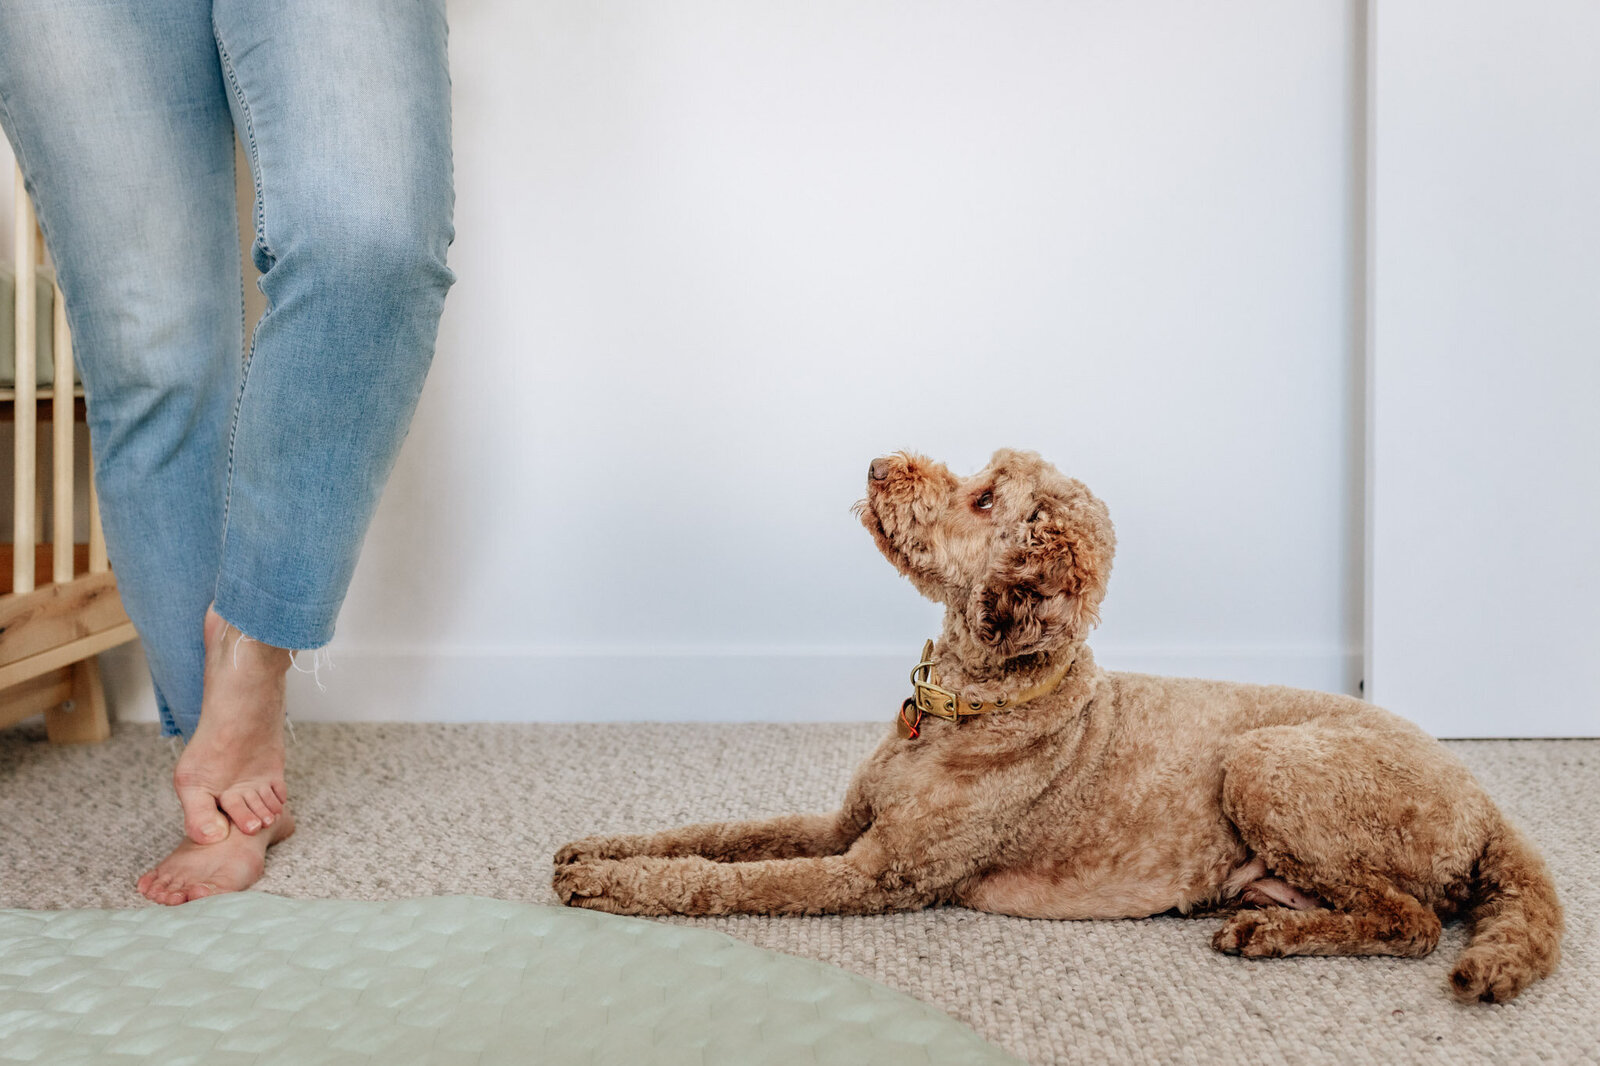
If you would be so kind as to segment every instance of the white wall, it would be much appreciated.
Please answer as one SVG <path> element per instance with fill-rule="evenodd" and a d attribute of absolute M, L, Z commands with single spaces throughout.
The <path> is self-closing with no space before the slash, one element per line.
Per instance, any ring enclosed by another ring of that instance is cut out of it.
<path fill-rule="evenodd" d="M 1600 367 L 1600 63 L 1600 6 L 1581 0 L 1510 6 L 1486 0 L 1412 0 L 1378 4 L 1374 26 L 1372 532 L 1369 694 L 1446 735 L 1600 735 Z"/>
<path fill-rule="evenodd" d="M 1107 665 L 1354 689 L 1360 640 L 1361 12 L 1350 3 L 1091 4 L 818 2 L 640 4 L 479 0 L 451 5 L 458 195 L 456 272 L 430 386 L 369 540 L 320 691 L 297 677 L 297 715 L 396 719 L 887 718 L 936 615 L 881 559 L 849 513 L 874 454 L 909 446 L 973 469 L 998 445 L 1034 447 L 1101 493 L 1119 526 L 1120 550 L 1096 648 Z M 114 687 L 131 714 L 148 713 L 126 655 Z"/>

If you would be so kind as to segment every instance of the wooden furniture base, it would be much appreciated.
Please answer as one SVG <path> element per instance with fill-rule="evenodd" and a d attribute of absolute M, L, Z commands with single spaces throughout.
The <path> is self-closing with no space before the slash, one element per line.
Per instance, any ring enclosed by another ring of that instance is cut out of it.
<path fill-rule="evenodd" d="M 76 375 L 64 298 L 56 292 L 48 322 L 39 323 L 37 313 L 40 278 L 43 244 L 22 173 L 17 168 L 14 186 L 14 333 L 11 337 L 14 373 L 8 387 L 0 388 L 0 421 L 10 422 L 14 465 L 12 534 L 0 557 L 0 727 L 43 712 L 50 740 L 57 743 L 96 742 L 110 736 L 103 688 L 95 654 L 135 638 L 134 628 L 123 610 L 109 566 L 93 482 L 87 486 L 89 543 L 75 545 L 74 445 L 77 423 L 87 417 Z M 47 501 L 38 498 L 40 425 L 49 426 L 53 464 Z M 54 364 L 50 382 L 41 387 L 37 373 L 40 330 L 46 329 Z M 43 528 L 46 501 L 50 516 L 48 538 Z"/>
<path fill-rule="evenodd" d="M 39 675 L 0 691 L 0 728 L 43 712 L 48 738 L 51 743 L 96 743 L 109 738 L 110 729 L 103 684 L 97 659 L 90 657 Z"/>

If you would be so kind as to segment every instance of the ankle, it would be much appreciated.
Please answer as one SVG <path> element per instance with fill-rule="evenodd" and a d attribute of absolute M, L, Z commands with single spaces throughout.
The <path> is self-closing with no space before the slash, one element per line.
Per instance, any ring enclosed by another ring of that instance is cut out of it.
<path fill-rule="evenodd" d="M 213 607 L 208 607 L 205 620 L 205 633 L 208 650 L 223 655 L 225 665 L 249 669 L 253 672 L 286 673 L 292 664 L 292 651 L 256 640 L 218 615 Z"/>
<path fill-rule="evenodd" d="M 259 673 L 286 674 L 292 663 L 292 654 L 289 650 L 265 644 L 243 635 L 236 630 L 225 648 L 227 656 L 226 665 Z"/>

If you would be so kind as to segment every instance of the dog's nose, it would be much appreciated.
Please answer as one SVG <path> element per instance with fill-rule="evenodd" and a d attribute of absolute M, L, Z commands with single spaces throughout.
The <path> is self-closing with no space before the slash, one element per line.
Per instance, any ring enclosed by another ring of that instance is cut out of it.
<path fill-rule="evenodd" d="M 879 481 L 886 479 L 892 467 L 892 460 L 885 458 L 877 458 L 869 465 L 869 479 Z"/>

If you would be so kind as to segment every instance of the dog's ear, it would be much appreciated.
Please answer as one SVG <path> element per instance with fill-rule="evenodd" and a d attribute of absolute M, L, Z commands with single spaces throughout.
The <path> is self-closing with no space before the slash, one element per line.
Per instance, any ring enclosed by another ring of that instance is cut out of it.
<path fill-rule="evenodd" d="M 1085 490 L 1068 498 L 1039 499 L 1029 516 L 1015 528 L 984 579 L 973 590 L 968 605 L 968 624 L 974 636 L 1003 659 L 1050 650 L 1083 640 L 1099 620 L 1098 609 L 1105 592 L 1114 551 L 1114 534 L 1105 505 Z"/>

